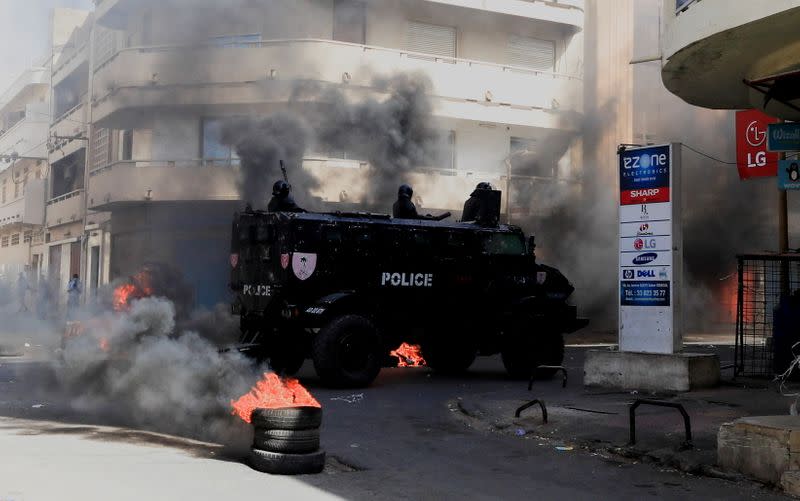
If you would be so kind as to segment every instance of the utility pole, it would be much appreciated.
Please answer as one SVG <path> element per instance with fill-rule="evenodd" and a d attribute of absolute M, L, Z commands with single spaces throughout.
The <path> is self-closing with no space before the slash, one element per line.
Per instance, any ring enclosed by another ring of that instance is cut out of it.
<path fill-rule="evenodd" d="M 778 216 L 779 248 L 779 253 L 783 254 L 788 252 L 789 248 L 788 237 L 788 203 L 787 190 L 779 189 L 779 203 L 778 208 L 779 212 Z M 780 160 L 786 160 L 786 153 L 780 153 Z"/>

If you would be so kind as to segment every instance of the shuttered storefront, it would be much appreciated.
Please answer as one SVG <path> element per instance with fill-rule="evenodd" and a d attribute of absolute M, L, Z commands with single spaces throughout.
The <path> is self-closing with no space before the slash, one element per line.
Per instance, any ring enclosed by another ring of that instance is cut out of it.
<path fill-rule="evenodd" d="M 418 52 L 448 58 L 455 58 L 457 54 L 457 33 L 456 28 L 415 22 L 410 22 L 408 26 L 406 41 L 406 49 L 413 52 Z"/>
<path fill-rule="evenodd" d="M 554 71 L 555 61 L 555 46 L 553 41 L 543 40 L 532 38 L 513 35 L 509 37 L 508 46 L 508 64 L 540 71 Z"/>

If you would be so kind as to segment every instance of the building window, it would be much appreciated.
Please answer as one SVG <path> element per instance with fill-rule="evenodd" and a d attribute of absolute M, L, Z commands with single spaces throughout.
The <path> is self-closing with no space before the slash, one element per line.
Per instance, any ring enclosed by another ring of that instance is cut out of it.
<path fill-rule="evenodd" d="M 555 65 L 555 45 L 553 41 L 543 40 L 515 35 L 511 35 L 508 40 L 507 53 L 508 63 L 513 66 L 517 66 L 538 71 L 554 71 Z"/>
<path fill-rule="evenodd" d="M 20 241 L 20 234 L 18 233 L 11 235 L 10 241 L 10 245 L 13 246 L 19 245 Z"/>
<path fill-rule="evenodd" d="M 550 158 L 543 158 L 537 146 L 537 142 L 535 139 L 512 137 L 510 141 L 510 158 L 512 173 L 520 175 L 549 178 L 554 176 L 554 165 Z"/>
<path fill-rule="evenodd" d="M 51 165 L 52 193 L 52 198 L 56 198 L 69 193 L 80 190 L 84 188 L 84 177 L 86 150 L 81 149 L 56 162 Z"/>
<path fill-rule="evenodd" d="M 238 160 L 238 156 L 235 151 L 231 146 L 224 144 L 222 139 L 223 135 L 224 120 L 219 118 L 203 118 L 202 123 L 201 145 L 202 157 L 206 163 L 214 164 L 218 163 L 229 164 L 234 160 Z"/>
<path fill-rule="evenodd" d="M 108 129 L 104 128 L 97 128 L 93 134 L 91 160 L 91 166 L 93 170 L 104 167 L 108 164 L 111 158 L 111 147 L 110 149 L 111 136 Z"/>
<path fill-rule="evenodd" d="M 33 232 L 29 230 L 30 231 L 25 231 L 23 235 L 23 241 L 24 243 L 28 243 L 32 242 L 33 236 Z"/>
<path fill-rule="evenodd" d="M 339 41 L 360 44 L 366 44 L 366 8 L 364 2 L 360 0 L 334 0 L 334 10 L 333 39 Z"/>
<path fill-rule="evenodd" d="M 452 170 L 456 170 L 456 132 L 451 130 L 452 131 L 445 131 L 440 138 L 440 143 L 438 148 L 439 160 L 438 164 L 445 169 Z"/>
<path fill-rule="evenodd" d="M 126 161 L 128 160 L 132 160 L 133 156 L 133 130 L 128 129 L 121 132 L 120 137 L 120 160 Z"/>
<path fill-rule="evenodd" d="M 0 247 L 2 247 L 4 248 L 9 246 L 9 236 L 3 236 L 0 240 Z"/>
<path fill-rule="evenodd" d="M 406 49 L 410 51 L 448 58 L 455 58 L 457 55 L 457 31 L 455 27 L 432 25 L 413 21 L 408 23 L 406 38 Z"/>

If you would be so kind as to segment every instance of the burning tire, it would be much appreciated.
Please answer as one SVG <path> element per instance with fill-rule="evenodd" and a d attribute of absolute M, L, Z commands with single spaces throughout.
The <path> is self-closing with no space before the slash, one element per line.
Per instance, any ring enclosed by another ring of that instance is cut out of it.
<path fill-rule="evenodd" d="M 552 377 L 555 371 L 551 369 L 535 369 L 541 365 L 557 366 L 562 364 L 564 356 L 564 342 L 562 334 L 548 327 L 537 333 L 532 331 L 530 327 L 532 320 L 527 317 L 515 323 L 501 353 L 503 364 L 509 376 L 515 379 L 522 379 L 529 378 L 535 371 L 535 375 L 540 378 L 547 378 Z"/>
<path fill-rule="evenodd" d="M 258 408 L 253 411 L 251 417 L 252 423 L 257 429 L 280 430 L 310 430 L 319 428 L 322 421 L 322 409 L 317 407 L 296 407 L 292 408 L 286 408 L 270 409 Z"/>
<path fill-rule="evenodd" d="M 319 451 L 306 454 L 294 454 L 268 451 L 257 449 L 251 449 L 249 460 L 252 467 L 261 472 L 276 474 L 290 475 L 320 473 L 324 469 L 325 461 L 325 451 Z"/>
<path fill-rule="evenodd" d="M 298 430 L 266 429 L 256 427 L 255 431 L 253 448 L 267 451 L 296 454 L 306 454 L 314 452 L 318 450 L 320 446 L 320 435 L 318 429 Z"/>
<path fill-rule="evenodd" d="M 354 315 L 344 315 L 336 318 L 319 331 L 313 343 L 313 361 L 317 373 L 325 384 L 334 387 L 366 387 L 374 381 L 381 369 L 384 353 L 379 335 L 371 322 L 362 316 Z"/>

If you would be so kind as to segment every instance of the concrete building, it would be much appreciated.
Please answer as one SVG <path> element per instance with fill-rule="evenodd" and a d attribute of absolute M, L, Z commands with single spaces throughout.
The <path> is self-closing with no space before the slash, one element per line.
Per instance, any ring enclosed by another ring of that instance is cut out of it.
<path fill-rule="evenodd" d="M 669 90 L 691 104 L 713 109 L 739 109 L 758 108 L 770 115 L 790 120 L 800 120 L 800 34 L 796 28 L 800 23 L 800 0 L 767 0 L 743 2 L 732 2 L 724 0 L 677 0 L 664 2 L 663 68 L 662 73 L 664 83 Z"/>
<path fill-rule="evenodd" d="M 19 273 L 32 265 L 38 268 L 40 257 L 31 253 L 31 244 L 35 237 L 39 238 L 43 227 L 44 211 L 45 177 L 47 173 L 46 145 L 49 121 L 49 69 L 44 60 L 42 65 L 31 68 L 22 73 L 0 98 L 0 274 L 7 280 L 15 280 Z"/>
<path fill-rule="evenodd" d="M 92 254 L 88 252 L 90 232 L 97 226 L 102 215 L 90 214 L 86 209 L 86 176 L 90 123 L 88 100 L 89 92 L 89 71 L 91 47 L 91 36 L 94 24 L 92 14 L 84 11 L 62 10 L 71 22 L 71 29 L 61 30 L 62 41 L 53 45 L 59 49 L 53 57 L 51 76 L 52 98 L 47 155 L 49 166 L 49 174 L 46 190 L 45 227 L 44 240 L 35 248 L 41 254 L 49 281 L 54 291 L 64 291 L 69 278 L 74 274 L 81 275 L 89 293 L 99 283 L 96 263 L 86 260 Z M 61 303 L 65 302 L 65 294 L 57 294 Z"/>
<path fill-rule="evenodd" d="M 68 86 L 71 76 L 89 70 L 90 110 L 69 113 L 87 113 L 91 124 L 86 198 L 90 270 L 100 268 L 100 283 L 132 273 L 144 262 L 166 262 L 178 267 L 198 292 L 197 303 L 209 305 L 225 297 L 227 251 L 230 216 L 238 207 L 236 156 L 220 139 L 220 121 L 229 116 L 268 113 L 287 108 L 292 81 L 308 80 L 345 87 L 353 97 L 370 96 L 373 75 L 420 71 L 430 78 L 435 121 L 447 143 L 442 164 L 422 166 L 411 178 L 426 209 L 457 209 L 477 182 L 487 180 L 512 193 L 507 205 L 512 216 L 546 212 L 554 191 L 575 189 L 580 161 L 579 131 L 583 107 L 583 0 L 496 0 L 488 3 L 465 0 L 354 1 L 332 0 L 255 1 L 222 8 L 214 2 L 158 2 L 134 0 L 97 0 L 91 61 L 68 63 L 70 69 L 60 71 L 57 85 Z M 319 152 L 307 155 L 303 167 L 325 182 L 313 195 L 332 205 L 340 202 L 343 192 L 351 202 L 363 197 L 366 162 L 345 152 Z M 48 211 L 48 227 L 62 239 L 73 238 L 80 229 L 77 211 Z M 82 188 L 76 185 L 58 191 L 58 204 L 80 206 L 68 196 Z M 110 213 L 108 221 L 91 226 L 92 213 Z M 76 140 L 67 154 L 79 152 L 86 143 Z M 79 96 L 88 87 L 77 83 L 73 90 Z"/>
<path fill-rule="evenodd" d="M 51 75 L 54 63 L 69 46 L 69 41 L 75 28 L 84 21 L 88 13 L 71 9 L 54 9 L 50 16 L 48 30 L 48 53 L 40 59 L 36 65 L 24 71 L 0 97 L 0 275 L 15 280 L 18 273 L 28 268 L 31 279 L 35 279 L 47 269 L 47 250 L 44 245 L 46 239 L 45 224 L 45 205 L 50 196 L 47 180 L 50 175 L 48 151 L 51 116 Z"/>

